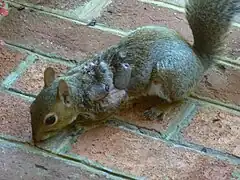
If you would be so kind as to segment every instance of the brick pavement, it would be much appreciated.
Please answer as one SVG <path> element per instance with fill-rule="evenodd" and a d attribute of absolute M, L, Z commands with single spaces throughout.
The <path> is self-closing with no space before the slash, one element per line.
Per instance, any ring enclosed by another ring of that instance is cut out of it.
<path fill-rule="evenodd" d="M 0 180 L 14 179 L 52 179 L 158 179 L 221 180 L 240 179 L 240 63 L 235 60 L 240 58 L 240 30 L 239 17 L 237 17 L 226 45 L 228 49 L 228 56 L 216 60 L 218 64 L 208 71 L 202 80 L 197 89 L 184 104 L 176 104 L 162 121 L 147 121 L 143 119 L 142 112 L 151 106 L 151 100 L 145 100 L 144 104 L 139 101 L 127 111 L 121 111 L 115 119 L 109 120 L 106 124 L 90 129 L 81 129 L 76 132 L 64 132 L 54 139 L 47 141 L 39 147 L 31 146 L 31 132 L 29 112 L 29 104 L 42 87 L 43 83 L 42 77 L 45 67 L 50 66 L 54 67 L 59 74 L 65 71 L 73 65 L 71 61 L 81 61 L 84 57 L 101 50 L 116 42 L 130 30 L 142 25 L 160 24 L 175 29 L 192 43 L 192 36 L 183 12 L 184 1 L 180 0 L 130 0 L 126 1 L 118 0 L 83 0 L 61 1 L 53 0 L 49 1 L 41 0 L 12 0 L 8 2 L 10 6 L 9 16 L 0 19 L 0 38 L 7 42 L 0 52 L 0 79 L 1 83 L 0 94 L 1 126 L 0 141 Z M 85 26 L 93 19 L 96 19 L 96 26 Z"/>

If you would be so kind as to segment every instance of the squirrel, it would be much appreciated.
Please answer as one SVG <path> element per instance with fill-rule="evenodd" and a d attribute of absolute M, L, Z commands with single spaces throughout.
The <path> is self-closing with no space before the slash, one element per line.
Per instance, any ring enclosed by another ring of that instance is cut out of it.
<path fill-rule="evenodd" d="M 217 56 L 221 56 L 224 51 L 223 46 L 233 19 L 236 14 L 240 12 L 240 0 L 188 0 L 185 6 L 186 14 L 186 18 L 193 34 L 194 41 L 193 46 L 188 42 L 177 32 L 166 27 L 158 26 L 143 26 L 137 28 L 124 37 L 116 44 L 95 55 L 88 58 L 81 64 L 71 69 L 63 76 L 56 78 L 54 76 L 55 72 L 51 67 L 47 68 L 44 73 L 44 87 L 30 106 L 33 141 L 38 142 L 53 136 L 59 131 L 76 120 L 77 117 L 82 116 L 90 120 L 98 120 L 112 115 L 119 108 L 130 99 L 134 99 L 144 96 L 156 96 L 170 105 L 175 102 L 181 101 L 187 97 L 203 77 L 205 71 L 209 69 Z"/>
<path fill-rule="evenodd" d="M 51 67 L 46 68 L 43 75 L 44 77 L 44 86 L 30 106 L 32 134 L 32 138 L 35 143 L 45 140 L 57 134 L 62 129 L 68 126 L 77 118 L 84 122 L 91 120 L 99 121 L 104 120 L 114 112 L 114 107 L 118 108 L 122 101 L 126 99 L 127 95 L 125 90 L 120 90 L 114 87 L 113 82 L 113 73 L 108 70 L 108 66 L 105 62 L 100 60 L 101 56 L 93 56 L 90 61 L 86 61 L 80 65 L 71 69 L 58 78 L 56 78 L 54 69 Z"/>

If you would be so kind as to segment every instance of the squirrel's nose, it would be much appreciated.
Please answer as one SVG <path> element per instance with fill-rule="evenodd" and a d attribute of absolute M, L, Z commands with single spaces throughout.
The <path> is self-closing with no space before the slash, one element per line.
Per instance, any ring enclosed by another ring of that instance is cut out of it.
<path fill-rule="evenodd" d="M 32 140 L 33 144 L 37 144 L 35 143 L 40 142 L 34 137 L 32 137 Z"/>
<path fill-rule="evenodd" d="M 35 145 L 35 141 L 36 143 L 38 140 L 36 131 L 33 127 L 32 125 L 32 140 Z"/>
<path fill-rule="evenodd" d="M 34 144 L 40 143 L 41 142 L 45 140 L 50 136 L 46 135 L 48 136 L 43 136 L 40 134 L 35 134 L 32 136 L 32 140 Z"/>
<path fill-rule="evenodd" d="M 41 139 L 39 135 L 36 134 L 38 133 L 32 132 L 32 140 L 34 144 L 35 144 L 41 141 Z"/>
<path fill-rule="evenodd" d="M 32 128 L 32 140 L 34 144 L 35 144 L 45 139 L 44 138 L 44 137 L 41 131 L 33 130 Z"/>

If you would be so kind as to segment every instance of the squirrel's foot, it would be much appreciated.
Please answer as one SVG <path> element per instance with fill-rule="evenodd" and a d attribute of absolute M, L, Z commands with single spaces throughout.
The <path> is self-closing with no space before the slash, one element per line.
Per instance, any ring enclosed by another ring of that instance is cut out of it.
<path fill-rule="evenodd" d="M 161 120 L 160 121 L 164 119 L 165 115 L 168 114 L 172 107 L 176 103 L 163 103 L 165 104 L 160 104 L 157 106 L 155 106 L 145 111 L 144 112 L 143 114 L 146 119 L 154 121 L 152 120 L 159 120 L 157 121 Z"/>
<path fill-rule="evenodd" d="M 160 121 L 158 120 L 163 120 L 163 119 L 165 112 L 162 110 L 157 108 L 157 107 L 153 107 L 145 111 L 144 112 L 143 114 L 145 118 L 152 121 L 156 120 Z"/>

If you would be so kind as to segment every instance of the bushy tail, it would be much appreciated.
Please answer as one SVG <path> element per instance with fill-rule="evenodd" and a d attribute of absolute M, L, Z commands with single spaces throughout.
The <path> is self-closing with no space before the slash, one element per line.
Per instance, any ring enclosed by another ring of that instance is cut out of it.
<path fill-rule="evenodd" d="M 193 34 L 194 40 L 193 48 L 201 55 L 213 56 L 218 55 L 221 53 L 223 46 L 224 40 L 227 36 L 228 31 L 231 25 L 231 21 L 236 14 L 240 12 L 240 0 L 188 0 L 188 3 L 186 3 L 186 17 Z"/>

